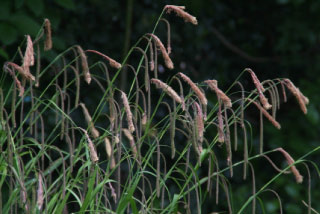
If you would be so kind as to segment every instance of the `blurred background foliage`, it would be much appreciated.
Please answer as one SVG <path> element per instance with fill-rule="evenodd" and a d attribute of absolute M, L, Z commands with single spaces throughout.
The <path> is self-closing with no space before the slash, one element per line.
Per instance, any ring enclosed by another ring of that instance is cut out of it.
<path fill-rule="evenodd" d="M 174 1 L 128 0 L 115 1 L 95 0 L 86 1 L 64 0 L 0 0 L 0 62 L 11 60 L 27 33 L 34 38 L 42 25 L 44 18 L 49 18 L 52 24 L 54 50 L 44 55 L 48 60 L 72 45 L 79 44 L 85 49 L 94 49 L 107 54 L 119 61 L 123 60 L 129 47 L 137 41 L 144 33 L 151 32 L 155 23 L 163 8 L 167 4 L 185 5 L 187 11 L 197 17 L 199 24 L 195 26 L 185 23 L 174 15 L 163 15 L 171 22 L 172 45 L 173 51 L 172 56 L 176 70 L 163 72 L 159 78 L 165 80 L 179 71 L 186 73 L 197 83 L 207 79 L 217 79 L 221 88 L 226 91 L 245 67 L 253 68 L 260 80 L 282 77 L 290 78 L 310 100 L 308 114 L 304 116 L 294 98 L 290 95 L 287 103 L 283 103 L 277 117 L 282 126 L 281 132 L 266 123 L 265 150 L 283 146 L 296 159 L 319 145 L 320 79 L 320 0 L 272 0 L 266 1 L 244 0 L 233 1 L 229 0 Z M 282 176 L 272 186 L 286 203 L 284 209 L 287 214 L 301 213 L 305 210 L 301 202 L 301 194 L 305 199 L 307 184 L 296 185 L 292 177 Z M 231 180 L 235 206 L 239 206 L 251 194 L 250 182 L 242 182 L 239 177 Z M 252 163 L 267 170 L 256 170 L 258 188 L 269 180 L 275 172 L 264 160 Z M 258 113 L 254 111 L 245 115 L 253 124 L 253 145 L 251 154 L 257 154 L 257 137 L 259 128 Z M 265 200 L 265 209 L 270 213 L 275 213 L 278 206 L 277 200 Z M 313 201 L 320 200 L 320 192 L 314 187 L 319 187 L 313 172 Z M 165 41 L 166 37 L 165 23 L 161 23 L 155 33 Z M 241 79 L 247 90 L 252 89 L 253 85 L 247 73 Z M 215 199 L 209 198 L 203 206 L 205 211 L 217 211 L 209 204 Z M 308 157 L 319 165 L 320 162 L 319 154 Z M 266 193 L 261 198 L 269 199 L 271 193 Z M 316 209 L 320 210 L 320 204 L 313 204 Z M 121 85 L 125 85 L 126 80 L 124 76 Z"/>

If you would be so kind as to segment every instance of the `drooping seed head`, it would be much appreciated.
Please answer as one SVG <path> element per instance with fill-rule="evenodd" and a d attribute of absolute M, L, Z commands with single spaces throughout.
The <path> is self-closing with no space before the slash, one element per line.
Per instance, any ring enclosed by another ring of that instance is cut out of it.
<path fill-rule="evenodd" d="M 223 91 L 218 88 L 218 84 L 216 80 L 208 80 L 204 81 L 209 87 L 213 92 L 214 90 L 217 96 L 219 100 L 219 98 L 220 98 L 225 106 L 229 108 L 233 107 L 232 106 L 231 100 Z"/>
<path fill-rule="evenodd" d="M 34 65 L 34 54 L 33 43 L 30 36 L 28 34 L 27 36 L 27 45 L 24 56 L 23 61 L 22 70 L 17 67 L 15 68 L 17 69 L 19 73 L 21 73 L 24 78 L 34 81 L 35 79 L 35 77 L 30 73 L 30 69 L 29 67 Z"/>
<path fill-rule="evenodd" d="M 38 175 L 38 182 L 37 197 L 37 204 L 38 210 L 41 210 L 43 205 L 44 199 L 43 183 L 42 177 L 40 173 Z"/>
<path fill-rule="evenodd" d="M 129 132 L 129 130 L 124 128 L 123 131 L 125 135 L 129 141 L 130 146 L 132 150 L 132 152 L 136 158 L 137 156 L 137 148 L 132 134 L 130 130 Z"/>
<path fill-rule="evenodd" d="M 302 93 L 289 79 L 284 79 L 283 81 L 286 86 L 291 93 L 295 96 L 298 102 L 301 109 L 304 113 L 305 114 L 307 114 L 307 109 L 306 105 L 309 103 L 309 99 L 305 96 Z"/>
<path fill-rule="evenodd" d="M 170 69 L 173 69 L 174 67 L 173 63 L 166 50 L 166 49 L 161 41 L 156 35 L 152 34 L 147 34 L 150 35 L 152 37 L 157 46 L 160 50 L 164 59 L 166 67 Z"/>
<path fill-rule="evenodd" d="M 18 88 L 19 92 L 19 95 L 20 97 L 23 96 L 24 92 L 24 87 L 22 86 L 20 81 L 19 80 L 16 76 L 14 71 L 17 70 L 18 70 L 19 74 L 20 73 L 20 71 L 23 76 L 24 72 L 22 68 L 14 63 L 8 62 L 7 61 L 4 65 L 4 71 L 5 71 L 9 72 L 13 79 L 15 83 Z M 12 69 L 11 70 L 8 66 L 10 65 Z"/>
<path fill-rule="evenodd" d="M 277 129 L 281 129 L 281 125 L 274 119 L 276 118 L 274 118 L 260 105 L 255 101 L 249 98 L 246 98 L 255 105 L 262 113 Z"/>
<path fill-rule="evenodd" d="M 104 139 L 105 147 L 107 155 L 111 162 L 110 163 L 110 167 L 112 170 L 115 166 L 115 160 L 113 156 L 112 155 L 112 149 L 110 140 L 106 137 Z"/>
<path fill-rule="evenodd" d="M 85 134 L 86 138 L 88 142 L 88 146 L 90 155 L 90 158 L 93 163 L 97 163 L 99 160 L 96 150 L 93 143 L 88 134 L 87 131 L 81 128 L 80 128 Z"/>
<path fill-rule="evenodd" d="M 24 69 L 23 67 L 19 66 L 16 64 L 12 62 L 7 62 L 8 66 L 9 65 L 15 70 L 22 75 L 22 77 L 28 80 L 30 80 L 34 81 L 35 79 L 35 77 L 31 74 L 29 69 Z"/>
<path fill-rule="evenodd" d="M 120 63 L 106 55 L 101 53 L 101 52 L 94 50 L 86 50 L 86 52 L 91 52 L 97 54 L 101 56 L 107 60 L 109 61 L 110 66 L 116 68 L 116 69 L 120 69 L 122 67 Z"/>
<path fill-rule="evenodd" d="M 126 115 L 127 117 L 128 127 L 131 133 L 133 133 L 135 130 L 135 126 L 134 128 L 132 114 L 129 104 L 127 96 L 124 92 L 121 91 L 121 96 L 123 104 L 125 109 Z"/>
<path fill-rule="evenodd" d="M 300 173 L 295 166 L 296 165 L 292 165 L 293 164 L 294 164 L 295 161 L 294 160 L 289 153 L 284 150 L 284 149 L 280 147 L 281 148 L 277 148 L 276 150 L 282 153 L 286 159 L 286 160 L 289 166 L 290 165 L 291 165 L 293 166 L 290 166 L 290 169 L 293 174 L 295 177 L 297 183 L 302 183 L 303 181 L 303 177 Z"/>
<path fill-rule="evenodd" d="M 265 92 L 265 90 L 263 86 L 255 74 L 250 68 L 246 68 L 245 70 L 249 72 L 255 85 L 257 89 L 260 100 L 260 101 L 265 109 L 267 110 L 271 108 L 272 106 L 272 105 L 268 103 L 268 99 L 264 96 L 263 92 Z"/>
<path fill-rule="evenodd" d="M 27 46 L 26 48 L 24 57 L 23 62 L 23 67 L 29 67 L 34 65 L 34 54 L 33 43 L 30 36 L 28 34 L 27 36 Z"/>
<path fill-rule="evenodd" d="M 52 43 L 51 28 L 51 24 L 49 19 L 45 19 L 44 21 L 44 25 L 45 37 L 44 50 L 47 51 L 51 49 L 52 49 Z"/>
<path fill-rule="evenodd" d="M 91 81 L 91 76 L 89 70 L 88 61 L 87 63 L 87 58 L 84 51 L 83 50 L 79 45 L 75 46 L 77 47 L 78 52 L 80 56 L 81 62 L 82 67 L 85 80 L 89 85 Z"/>
<path fill-rule="evenodd" d="M 197 111 L 196 118 L 197 129 L 199 141 L 202 143 L 203 141 L 204 132 L 204 128 L 203 115 L 202 110 L 199 104 L 195 102 L 196 110 Z"/>
<path fill-rule="evenodd" d="M 90 131 L 92 135 L 95 139 L 99 137 L 100 135 L 99 131 L 95 128 L 93 123 L 92 120 L 91 116 L 88 111 L 84 103 L 80 103 L 79 105 L 81 106 L 83 113 L 85 117 L 85 119 L 89 127 Z"/>
<path fill-rule="evenodd" d="M 114 144 L 119 144 L 120 142 L 120 140 L 118 136 L 114 136 L 113 139 L 113 141 L 116 143 Z"/>
<path fill-rule="evenodd" d="M 141 122 L 142 126 L 146 126 L 147 122 L 147 115 L 145 111 L 142 115 Z"/>
<path fill-rule="evenodd" d="M 217 114 L 218 120 L 218 142 L 223 143 L 225 142 L 224 130 L 224 126 L 223 121 L 221 107 L 221 103 L 219 100 L 219 106 Z"/>
<path fill-rule="evenodd" d="M 121 64 L 114 60 L 110 58 L 109 57 L 109 62 L 110 66 L 116 68 L 116 69 L 120 69 L 121 68 Z"/>
<path fill-rule="evenodd" d="M 104 139 L 105 144 L 106 152 L 109 158 L 111 157 L 112 150 L 110 141 L 106 136 Z"/>
<path fill-rule="evenodd" d="M 151 81 L 151 83 L 155 85 L 156 87 L 161 89 L 166 93 L 173 99 L 177 102 L 177 103 L 182 104 L 183 109 L 184 111 L 184 102 L 181 98 L 170 86 L 158 79 L 152 78 Z"/>
<path fill-rule="evenodd" d="M 207 104 L 207 100 L 204 94 L 198 87 L 189 77 L 184 74 L 180 72 L 177 74 L 186 82 L 188 83 L 191 88 L 197 96 L 201 103 L 201 104 L 206 106 Z"/>
<path fill-rule="evenodd" d="M 179 16 L 183 18 L 185 22 L 189 22 L 195 25 L 199 24 L 198 23 L 196 17 L 195 17 L 184 11 L 185 7 L 183 6 L 167 5 L 166 4 L 165 9 L 169 14 L 172 10 L 173 11 Z"/>

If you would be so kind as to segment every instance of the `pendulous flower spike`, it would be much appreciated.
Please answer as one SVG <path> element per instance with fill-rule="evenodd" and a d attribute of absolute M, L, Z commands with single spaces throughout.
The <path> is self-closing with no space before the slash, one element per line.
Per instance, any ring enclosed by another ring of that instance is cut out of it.
<path fill-rule="evenodd" d="M 199 24 L 198 23 L 196 17 L 195 17 L 184 11 L 185 7 L 185 6 L 166 5 L 164 9 L 165 11 L 166 9 L 167 13 L 171 13 L 173 11 L 179 16 L 183 18 L 185 22 L 189 22 L 195 25 Z"/>

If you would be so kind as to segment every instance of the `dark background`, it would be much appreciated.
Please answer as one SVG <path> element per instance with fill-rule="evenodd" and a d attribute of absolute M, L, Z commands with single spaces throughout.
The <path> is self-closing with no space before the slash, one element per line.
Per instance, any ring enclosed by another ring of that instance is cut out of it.
<path fill-rule="evenodd" d="M 310 100 L 306 117 L 301 111 L 294 97 L 289 95 L 287 103 L 282 103 L 277 119 L 282 127 L 280 132 L 265 122 L 265 150 L 281 147 L 288 151 L 294 158 L 298 158 L 319 145 L 319 126 L 320 98 L 319 94 L 320 76 L 320 0 L 274 0 L 266 1 L 244 0 L 233 1 L 229 0 L 175 1 L 128 0 L 116 1 L 95 0 L 87 1 L 63 0 L 0 0 L 0 63 L 11 59 L 27 33 L 34 39 L 41 26 L 44 18 L 50 19 L 53 31 L 53 50 L 43 56 L 48 61 L 71 45 L 78 44 L 85 49 L 94 49 L 100 51 L 121 62 L 129 49 L 143 34 L 151 32 L 165 4 L 185 5 L 187 11 L 198 18 L 198 27 L 186 22 L 174 15 L 163 15 L 171 22 L 172 48 L 172 58 L 175 64 L 175 70 L 161 74 L 160 78 L 165 80 L 178 72 L 184 72 L 196 82 L 201 82 L 207 79 L 217 79 L 221 89 L 227 90 L 244 68 L 249 67 L 255 71 L 260 80 L 282 77 L 290 78 Z M 298 186 L 291 176 L 281 176 L 271 187 L 279 193 L 284 205 L 285 213 L 304 213 L 306 209 L 301 202 L 301 197 L 306 200 L 307 181 Z M 235 206 L 240 206 L 251 193 L 250 182 L 241 183 L 241 178 L 234 178 L 231 182 Z M 277 173 L 270 167 L 264 167 L 267 161 L 255 162 L 258 189 L 271 178 L 270 174 Z M 261 195 L 267 213 L 276 213 L 277 201 L 269 192 Z M 313 207 L 320 211 L 320 205 L 316 203 L 320 198 L 320 193 L 317 189 L 319 181 L 313 171 L 312 183 Z M 247 115 L 253 126 L 253 143 L 257 144 L 258 127 L 257 112 Z M 155 34 L 165 41 L 166 31 L 165 24 L 161 23 Z M 248 91 L 254 87 L 246 74 L 241 80 Z M 210 199 L 203 206 L 204 210 L 213 211 Z M 319 164 L 319 155 L 313 155 L 307 159 Z M 301 164 L 299 168 L 305 176 L 306 172 Z M 251 154 L 257 154 L 254 144 Z"/>

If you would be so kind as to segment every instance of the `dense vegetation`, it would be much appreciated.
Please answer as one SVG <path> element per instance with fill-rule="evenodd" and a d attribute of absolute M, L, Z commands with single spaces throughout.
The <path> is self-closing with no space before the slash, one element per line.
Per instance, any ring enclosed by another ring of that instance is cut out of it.
<path fill-rule="evenodd" d="M 269 19 L 262 22 L 257 14 L 266 13 L 251 5 L 243 10 L 235 8 L 238 3 L 218 2 L 213 5 L 194 4 L 187 8 L 197 14 L 197 19 L 184 11 L 182 7 L 167 7 L 159 17 L 160 7 L 156 4 L 134 5 L 128 0 L 126 27 L 117 17 L 125 17 L 123 8 L 113 18 L 109 14 L 99 18 L 98 28 L 94 23 L 77 27 L 76 23 L 90 23 L 95 20 L 82 15 L 91 11 L 84 3 L 75 5 L 71 0 L 47 3 L 57 9 L 49 11 L 40 1 L 3 1 L 0 28 L 2 45 L 0 54 L 5 58 L 1 81 L 1 152 L 1 187 L 2 209 L 4 213 L 37 212 L 42 210 L 48 213 L 75 212 L 125 212 L 168 213 L 173 212 L 280 213 L 317 213 L 318 205 L 312 202 L 319 198 L 318 183 L 318 99 L 314 90 L 318 78 L 314 73 L 317 68 L 317 24 L 293 11 L 309 11 L 313 19 L 318 15 L 313 12 L 319 3 L 307 3 L 303 1 L 279 1 L 275 3 L 264 3 L 265 8 L 272 8 L 276 11 L 265 14 Z M 102 14 L 102 6 L 112 9 L 120 6 L 96 1 L 93 5 L 98 5 L 95 18 Z M 275 14 L 280 11 L 294 16 L 280 21 Z M 72 11 L 72 17 L 56 15 L 67 9 Z M 272 33 L 268 32 L 268 24 L 279 23 Z M 126 29 L 124 40 L 118 39 L 122 32 L 117 29 Z M 37 20 L 41 17 L 48 17 L 41 26 Z M 70 26 L 80 34 L 66 31 Z M 122 57 L 122 47 L 124 57 L 121 63 L 114 60 Z M 31 35 L 22 39 L 21 34 Z M 133 8 L 144 12 L 136 13 Z M 311 24 L 314 28 L 305 28 Z M 240 31 L 237 26 L 244 26 Z M 299 111 L 299 106 L 306 117 Z"/>

